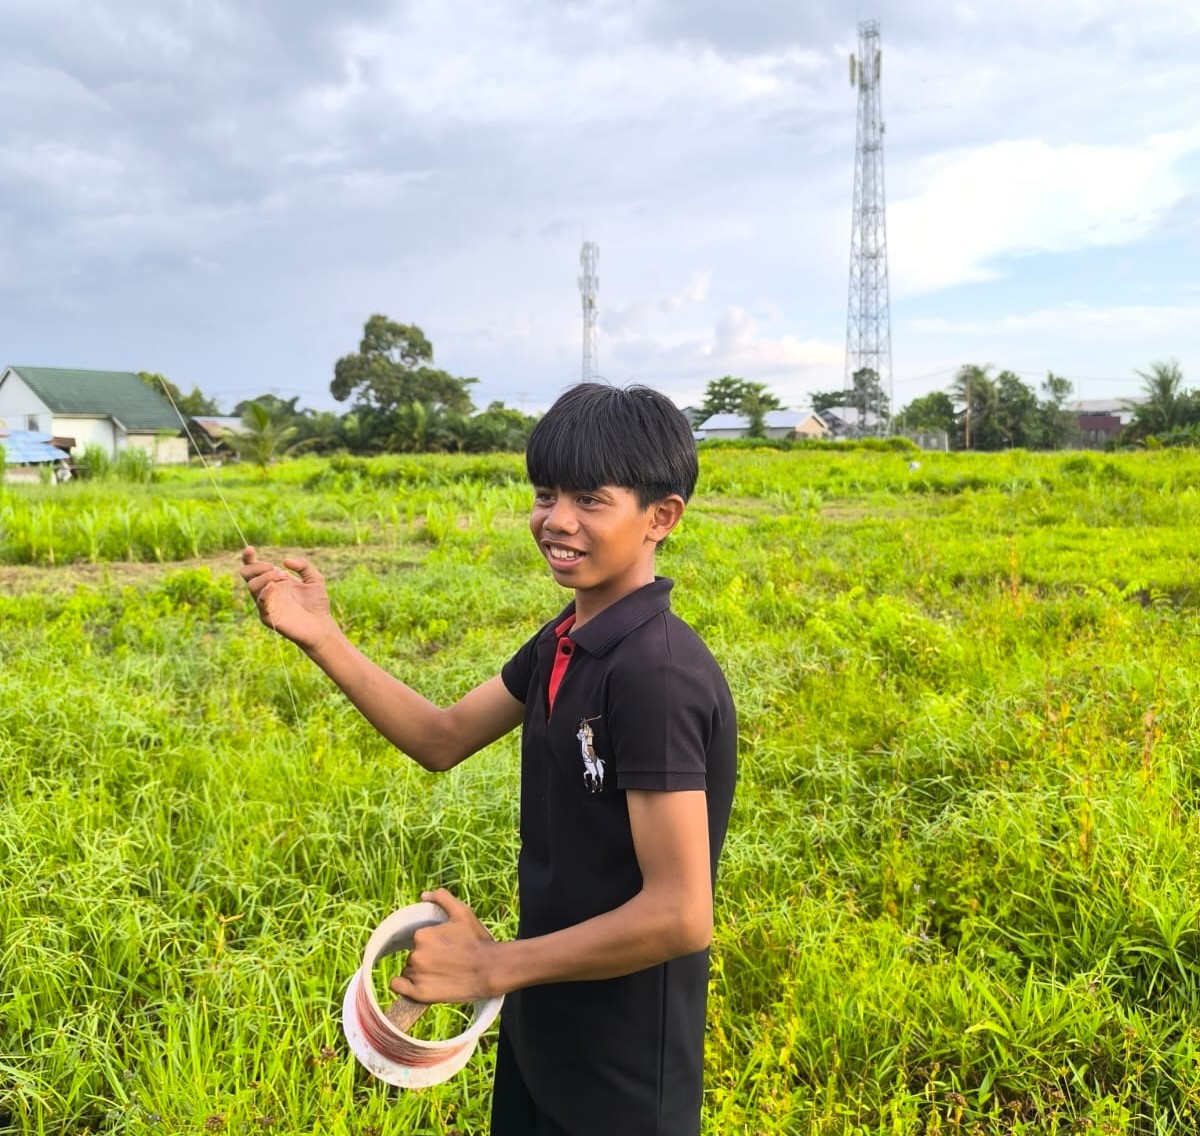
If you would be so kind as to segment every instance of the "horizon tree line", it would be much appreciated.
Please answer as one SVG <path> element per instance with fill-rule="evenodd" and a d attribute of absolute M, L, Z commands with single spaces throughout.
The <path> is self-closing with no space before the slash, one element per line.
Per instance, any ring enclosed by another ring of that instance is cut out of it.
<path fill-rule="evenodd" d="M 329 390 L 337 401 L 350 403 L 346 413 L 297 407 L 299 396 L 284 399 L 270 393 L 239 401 L 231 413 L 242 420 L 243 431 L 228 440 L 242 458 L 264 465 L 287 454 L 343 452 L 358 455 L 385 453 L 522 451 L 537 418 L 496 400 L 479 412 L 470 397 L 477 378 L 455 376 L 434 366 L 433 345 L 420 327 L 373 314 L 366 322 L 358 350 L 337 360 Z M 1072 445 L 1078 438 L 1077 415 L 1067 406 L 1074 389 L 1071 381 L 1050 371 L 1036 390 L 1009 369 L 993 374 L 993 366 L 967 363 L 957 370 L 948 388 L 918 396 L 889 418 L 889 400 L 875 372 L 866 367 L 855 373 L 847 389 L 812 392 L 809 402 L 817 413 L 840 407 L 855 412 L 859 431 L 879 429 L 902 434 L 944 434 L 953 449 L 991 451 L 1011 448 L 1058 449 Z M 1115 442 L 1119 445 L 1200 445 L 1200 390 L 1186 388 L 1180 363 L 1171 358 L 1134 373 L 1142 380 L 1142 400 L 1131 400 L 1132 418 Z M 766 437 L 765 415 L 786 405 L 766 384 L 726 375 L 708 382 L 699 412 L 704 418 L 723 412 L 744 415 L 749 437 Z M 222 416 L 218 402 L 195 387 L 186 394 L 162 374 L 141 374 L 150 386 L 162 384 L 184 416 Z"/>

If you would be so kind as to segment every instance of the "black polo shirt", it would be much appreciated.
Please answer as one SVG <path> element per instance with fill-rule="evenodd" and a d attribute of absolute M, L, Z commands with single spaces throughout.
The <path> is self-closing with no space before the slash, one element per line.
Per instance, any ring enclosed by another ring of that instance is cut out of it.
<path fill-rule="evenodd" d="M 723 672 L 697 634 L 669 610 L 670 579 L 659 578 L 608 607 L 578 630 L 556 631 L 575 614 L 573 603 L 524 645 L 501 671 L 506 688 L 525 705 L 521 769 L 520 937 L 533 937 L 573 925 L 628 902 L 642 887 L 625 800 L 626 790 L 705 790 L 707 798 L 710 856 L 714 879 L 731 807 L 736 773 L 737 717 Z M 695 1136 L 699 1129 L 709 952 L 703 951 L 616 979 L 534 986 L 507 995 L 502 1017 L 523 1077 L 538 1106 L 568 1131 L 583 1136 Z M 548 692 L 556 669 L 553 711 Z"/>

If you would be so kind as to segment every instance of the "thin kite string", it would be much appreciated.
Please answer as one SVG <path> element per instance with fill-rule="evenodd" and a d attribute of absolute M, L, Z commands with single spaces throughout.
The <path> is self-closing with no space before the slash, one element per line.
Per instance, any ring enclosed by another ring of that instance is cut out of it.
<path fill-rule="evenodd" d="M 203 453 L 161 374 L 159 378 L 162 389 L 174 411 L 191 446 L 197 454 L 221 503 L 226 510 L 244 549 L 250 544 L 231 505 L 223 492 L 213 469 L 206 460 Z M 268 619 L 269 627 L 276 632 L 276 647 L 297 726 L 299 728 L 300 712 L 297 698 L 290 679 L 289 671 L 281 640 L 274 622 Z"/>
<path fill-rule="evenodd" d="M 242 529 L 234 512 L 224 494 L 212 468 L 208 464 L 201 449 L 191 431 L 162 376 L 158 376 L 163 390 L 174 411 L 189 442 L 199 458 L 222 504 L 226 510 L 244 548 L 250 543 Z"/>

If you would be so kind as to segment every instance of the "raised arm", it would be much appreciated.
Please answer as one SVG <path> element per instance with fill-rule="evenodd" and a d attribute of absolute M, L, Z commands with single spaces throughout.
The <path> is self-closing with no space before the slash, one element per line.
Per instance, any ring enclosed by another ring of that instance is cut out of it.
<path fill-rule="evenodd" d="M 548 935 L 505 942 L 494 942 L 467 906 L 443 889 L 426 895 L 450 912 L 449 922 L 418 931 L 403 975 L 391 981 L 391 990 L 420 1002 L 465 1001 L 550 982 L 606 979 L 626 974 L 706 948 L 712 936 L 712 898 L 706 799 L 703 791 L 656 792 L 631 790 L 627 794 L 630 823 L 644 886 L 634 897 L 615 909 Z"/>
<path fill-rule="evenodd" d="M 523 718 L 523 705 L 508 692 L 499 676 L 482 683 L 449 708 L 440 708 L 364 656 L 346 637 L 332 616 L 323 575 L 305 558 L 286 558 L 280 566 L 259 560 L 253 547 L 243 550 L 241 574 L 255 600 L 262 622 L 301 648 L 334 682 L 366 718 L 392 744 L 430 771 L 444 771 L 515 728 Z"/>

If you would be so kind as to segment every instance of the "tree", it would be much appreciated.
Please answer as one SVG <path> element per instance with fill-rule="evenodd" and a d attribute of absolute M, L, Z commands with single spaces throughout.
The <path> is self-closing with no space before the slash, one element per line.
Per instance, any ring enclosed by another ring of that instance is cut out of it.
<path fill-rule="evenodd" d="M 871 368 L 861 368 L 853 374 L 848 404 L 859 412 L 860 424 L 873 419 L 876 425 L 886 422 L 889 411 L 889 398 L 883 390 L 877 372 Z"/>
<path fill-rule="evenodd" d="M 784 409 L 784 405 L 765 385 L 727 375 L 706 384 L 705 399 L 701 407 L 704 418 L 721 413 L 733 413 L 746 414 L 745 403 L 750 397 L 756 400 L 752 405 L 763 412 Z"/>
<path fill-rule="evenodd" d="M 1073 391 L 1073 384 L 1068 380 L 1049 371 L 1041 384 L 1042 398 L 1039 403 L 1039 447 L 1058 450 L 1065 447 L 1078 433 L 1078 420 L 1075 414 L 1064 406 Z"/>
<path fill-rule="evenodd" d="M 818 414 L 831 409 L 844 408 L 856 411 L 856 423 L 846 423 L 860 428 L 869 427 L 873 429 L 886 422 L 889 414 L 889 399 L 881 384 L 877 372 L 871 368 L 861 368 L 851 376 L 849 387 L 834 391 L 814 391 L 809 397 L 810 406 Z"/>
<path fill-rule="evenodd" d="M 957 413 L 958 443 L 964 449 L 1000 449 L 1000 431 L 996 428 L 995 417 L 998 400 L 995 382 L 989 375 L 991 365 L 965 364 L 957 371 L 950 390 L 951 397 L 963 408 Z"/>
<path fill-rule="evenodd" d="M 949 436 L 954 434 L 956 426 L 955 408 L 951 397 L 943 391 L 934 391 L 914 399 L 896 415 L 895 424 L 899 430 L 909 432 L 942 432 Z"/>
<path fill-rule="evenodd" d="M 766 414 L 768 410 L 767 400 L 760 392 L 754 391 L 745 395 L 740 406 L 740 411 L 748 420 L 747 436 L 751 438 L 766 438 Z"/>
<path fill-rule="evenodd" d="M 810 405 L 813 410 L 818 413 L 834 408 L 848 405 L 848 393 L 845 389 L 836 391 L 814 392 L 810 395 Z"/>
<path fill-rule="evenodd" d="M 468 420 L 464 448 L 471 452 L 513 451 L 520 452 L 525 449 L 528 437 L 537 419 L 516 409 L 507 407 L 500 401 L 493 401 L 485 411 L 475 415 Z"/>
<path fill-rule="evenodd" d="M 1005 369 L 995 379 L 996 403 L 993 421 L 1002 446 L 1009 448 L 1035 448 L 1039 443 L 1039 410 L 1036 392 L 1011 371 Z"/>
<path fill-rule="evenodd" d="M 368 318 L 357 354 L 343 356 L 336 363 L 331 392 L 338 401 L 345 401 L 353 396 L 360 405 L 387 412 L 416 403 L 438 406 L 462 414 L 470 413 L 473 407 L 467 388 L 478 380 L 471 378 L 457 378 L 432 366 L 433 347 L 419 326 L 399 324 L 378 313 Z"/>
<path fill-rule="evenodd" d="M 233 412 L 235 416 L 244 417 L 251 406 L 259 406 L 267 411 L 275 422 L 288 421 L 299 416 L 303 413 L 296 407 L 300 396 L 295 396 L 285 400 L 269 392 L 255 397 L 242 400 L 235 405 Z"/>
<path fill-rule="evenodd" d="M 283 423 L 266 405 L 253 402 L 246 404 L 242 417 L 246 432 L 230 437 L 230 443 L 241 457 L 257 464 L 264 473 L 270 464 L 293 451 L 298 428 L 295 424 Z"/>
<path fill-rule="evenodd" d="M 159 373 L 139 372 L 139 377 L 146 385 L 160 393 L 165 393 L 183 416 L 189 417 L 221 414 L 217 401 L 204 395 L 198 386 L 194 386 L 190 394 L 184 395 L 176 385 Z"/>
<path fill-rule="evenodd" d="M 1183 373 L 1176 359 L 1152 362 L 1149 372 L 1135 371 L 1142 380 L 1144 399 L 1136 403 L 1132 431 L 1135 436 L 1143 438 L 1149 435 L 1161 435 L 1180 426 L 1188 425 L 1191 398 L 1183 390 Z"/>
<path fill-rule="evenodd" d="M 386 438 L 386 448 L 389 452 L 416 453 L 434 449 L 433 439 L 439 428 L 442 411 L 435 403 L 414 400 L 405 405 L 395 407 L 388 416 L 389 431 Z"/>

